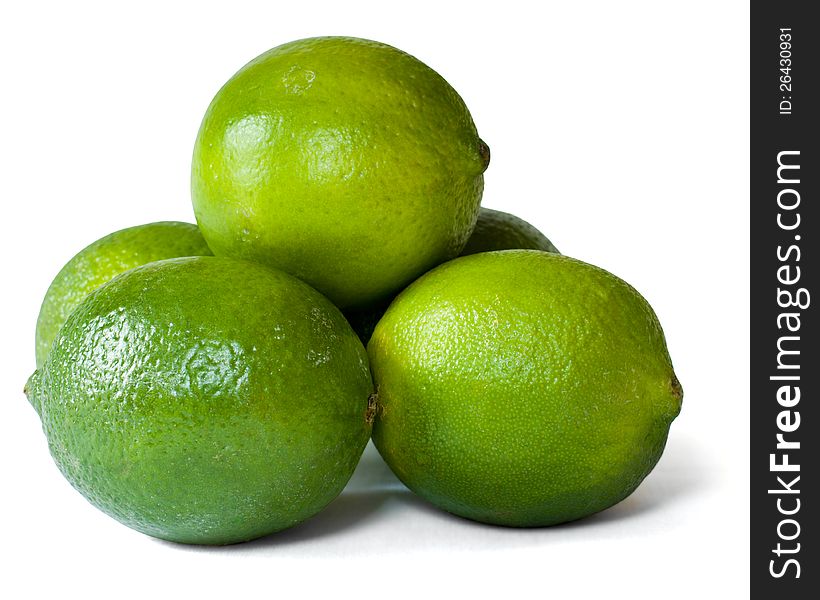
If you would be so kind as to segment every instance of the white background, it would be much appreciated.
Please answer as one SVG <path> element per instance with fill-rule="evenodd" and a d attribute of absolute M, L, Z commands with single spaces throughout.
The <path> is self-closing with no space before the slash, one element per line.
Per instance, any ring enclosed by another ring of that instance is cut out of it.
<path fill-rule="evenodd" d="M 740 598 L 748 595 L 748 368 L 749 186 L 748 5 L 744 2 L 432 2 L 234 2 L 4 3 L 0 9 L 0 172 L 2 179 L 2 343 L 0 361 L 0 457 L 2 461 L 0 597 L 309 597 L 320 593 L 337 597 L 491 597 Z M 483 203 L 524 217 L 545 232 L 564 253 L 600 265 L 632 283 L 646 296 L 660 317 L 686 398 L 662 461 L 641 487 L 619 506 L 576 524 L 540 530 L 509 530 L 470 523 L 433 509 L 403 490 L 370 447 L 346 492 L 321 515 L 297 528 L 253 543 L 219 549 L 187 547 L 157 541 L 125 528 L 93 508 L 65 482 L 51 460 L 37 418 L 21 391 L 34 365 L 34 327 L 43 293 L 62 264 L 89 242 L 122 227 L 158 220 L 193 220 L 189 197 L 190 156 L 199 121 L 214 92 L 244 63 L 270 47 L 301 37 L 334 34 L 373 38 L 407 50 L 440 72 L 462 95 L 492 153 Z"/>

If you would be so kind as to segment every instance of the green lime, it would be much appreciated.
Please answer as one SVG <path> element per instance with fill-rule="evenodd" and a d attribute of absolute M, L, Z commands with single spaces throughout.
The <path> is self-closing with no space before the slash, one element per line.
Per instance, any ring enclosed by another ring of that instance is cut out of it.
<path fill-rule="evenodd" d="M 35 346 L 37 368 L 42 365 L 60 328 L 70 314 L 90 292 L 120 273 L 153 261 L 186 256 L 212 255 L 196 225 L 179 222 L 158 222 L 124 229 L 110 234 L 94 242 L 75 255 L 61 270 L 52 282 L 44 298 L 37 321 Z"/>
<path fill-rule="evenodd" d="M 479 138 L 469 111 L 455 90 L 437 73 L 412 56 L 383 43 L 347 37 L 323 37 L 296 41 L 274 48 L 247 64 L 222 87 L 206 111 L 195 145 L 192 169 L 192 197 L 196 218 L 214 254 L 251 259 L 289 272 L 314 286 L 341 307 L 364 306 L 391 295 L 431 267 L 458 255 L 473 230 L 483 189 L 483 173 L 489 161 L 489 149 Z"/>
<path fill-rule="evenodd" d="M 557 253 L 557 249 L 548 238 L 529 223 L 511 214 L 481 207 L 475 228 L 462 252 L 461 256 L 490 251 L 510 249 L 534 249 Z M 345 316 L 364 344 L 367 344 L 377 324 L 393 299 L 392 297 L 366 307 L 347 310 Z"/>
<path fill-rule="evenodd" d="M 511 214 L 482 207 L 474 230 L 463 250 L 461 256 L 483 252 L 512 249 L 530 249 L 558 253 L 557 249 L 546 236 L 528 222 Z"/>
<path fill-rule="evenodd" d="M 318 512 L 341 492 L 353 471 L 370 435 L 372 415 L 369 405 L 372 388 L 366 352 L 338 309 L 312 288 L 289 275 L 252 263 L 225 258 L 193 257 L 155 262 L 126 272 L 91 293 L 68 318 L 44 364 L 27 382 L 27 396 L 38 412 L 55 462 L 71 484 L 93 504 L 127 526 L 152 536 L 184 543 L 224 544 L 248 540 L 295 525 Z"/>
<path fill-rule="evenodd" d="M 577 519 L 612 506 L 633 492 L 661 457 L 671 422 L 681 410 L 682 390 L 673 371 L 660 324 L 647 302 L 630 285 L 601 269 L 557 254 L 528 250 L 511 250 L 478 254 L 453 260 L 423 276 L 397 297 L 377 326 L 368 347 L 380 407 L 373 430 L 373 441 L 390 467 L 411 490 L 450 512 L 478 521 L 511 526 L 544 526 Z"/>

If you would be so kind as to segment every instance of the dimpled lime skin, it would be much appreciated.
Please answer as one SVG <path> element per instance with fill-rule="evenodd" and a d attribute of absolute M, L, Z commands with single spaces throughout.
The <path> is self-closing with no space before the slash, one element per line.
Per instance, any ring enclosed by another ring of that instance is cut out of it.
<path fill-rule="evenodd" d="M 524 220 L 511 214 L 482 207 L 479 214 L 474 230 L 461 253 L 461 257 L 481 252 L 515 249 L 527 249 L 540 250 L 548 252 L 559 253 L 557 249 L 547 237 L 531 224 Z"/>
<path fill-rule="evenodd" d="M 380 406 L 373 431 L 374 443 L 390 467 L 410 489 L 445 510 L 476 521 L 509 526 L 544 526 L 574 520 L 614 505 L 632 492 L 656 464 L 664 448 L 670 424 L 681 408 L 682 390 L 674 374 L 659 322 L 647 302 L 629 285 L 606 271 L 567 257 L 538 251 L 515 250 L 486 253 L 456 259 L 426 274 L 398 296 L 379 323 L 368 346 Z"/>
<path fill-rule="evenodd" d="M 372 418 L 368 408 L 372 387 L 365 349 L 338 310 L 318 292 L 289 275 L 256 264 L 226 258 L 200 257 L 159 261 L 122 274 L 89 295 L 65 322 L 42 369 L 35 372 L 27 385 L 27 396 L 40 415 L 54 460 L 69 482 L 97 507 L 129 527 L 158 538 L 194 544 L 228 544 L 256 538 L 295 525 L 318 512 L 341 492 L 353 471 L 369 438 Z"/>
<path fill-rule="evenodd" d="M 432 267 L 458 255 L 473 230 L 483 189 L 483 172 L 489 161 L 489 148 L 479 139 L 469 111 L 455 90 L 437 73 L 413 57 L 386 44 L 354 38 L 328 37 L 296 41 L 271 49 L 245 66 L 224 85 L 207 109 L 196 140 L 192 168 L 192 200 L 197 220 L 214 254 L 252 259 L 287 271 L 314 286 L 341 307 L 362 306 L 390 295 Z"/>
<path fill-rule="evenodd" d="M 559 253 L 556 247 L 539 231 L 529 223 L 511 214 L 482 207 L 474 230 L 460 256 L 465 256 L 476 253 L 510 249 L 533 249 Z M 367 344 L 377 324 L 393 299 L 392 297 L 367 307 L 345 311 L 345 316 L 364 344 Z"/>
<path fill-rule="evenodd" d="M 196 225 L 182 222 L 157 222 L 124 229 L 110 234 L 94 242 L 75 255 L 60 271 L 52 282 L 43 300 L 36 326 L 35 347 L 37 368 L 42 366 L 59 329 L 70 314 L 90 292 L 120 273 L 156 260 L 188 256 L 207 256 L 212 254 Z"/>

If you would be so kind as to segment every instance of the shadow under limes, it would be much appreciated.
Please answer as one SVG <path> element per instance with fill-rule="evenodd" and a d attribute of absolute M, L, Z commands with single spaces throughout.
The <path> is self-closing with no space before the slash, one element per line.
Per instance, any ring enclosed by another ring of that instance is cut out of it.
<path fill-rule="evenodd" d="M 457 546 L 507 548 L 546 544 L 573 536 L 582 530 L 595 530 L 604 536 L 611 535 L 605 530 L 624 522 L 673 505 L 701 492 L 710 485 L 708 468 L 694 443 L 686 439 L 672 439 L 656 468 L 635 492 L 615 506 L 580 520 L 550 527 L 536 528 L 512 528 L 475 522 L 445 512 L 412 493 L 395 477 L 370 442 L 355 472 L 342 494 L 317 515 L 294 527 L 250 542 L 228 546 L 182 546 L 187 549 L 207 551 L 252 551 L 287 547 L 292 545 L 307 544 L 336 536 L 369 522 L 380 509 L 408 517 L 403 523 L 402 519 L 391 520 L 389 527 L 401 528 L 407 521 L 424 536 L 424 545 L 445 548 Z M 357 547 L 356 552 L 368 552 L 367 547 Z M 340 540 L 336 539 L 332 545 L 338 551 Z M 402 552 L 410 549 L 396 546 L 395 551 Z M 595 537 L 592 531 L 584 531 L 584 535 Z M 454 529 L 461 532 L 454 536 Z"/>

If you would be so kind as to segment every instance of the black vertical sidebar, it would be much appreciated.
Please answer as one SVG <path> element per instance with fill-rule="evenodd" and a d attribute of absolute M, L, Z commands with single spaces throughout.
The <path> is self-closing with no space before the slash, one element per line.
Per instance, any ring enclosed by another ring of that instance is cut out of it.
<path fill-rule="evenodd" d="M 820 536 L 818 532 L 818 463 L 820 459 L 820 366 L 816 350 L 820 337 L 816 304 L 820 304 L 818 238 L 820 234 L 820 217 L 815 205 L 820 201 L 820 133 L 816 114 L 820 109 L 817 80 L 820 75 L 820 21 L 813 17 L 815 3 L 768 0 L 751 4 L 751 349 L 751 598 L 803 599 L 820 597 Z"/>

